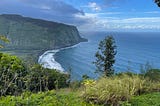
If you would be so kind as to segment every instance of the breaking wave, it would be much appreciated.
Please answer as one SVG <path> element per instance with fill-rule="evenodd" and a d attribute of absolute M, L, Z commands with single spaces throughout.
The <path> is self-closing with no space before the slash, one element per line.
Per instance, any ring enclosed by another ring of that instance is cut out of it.
<path fill-rule="evenodd" d="M 61 64 L 56 61 L 54 57 L 56 53 L 62 50 L 67 49 L 73 48 L 77 46 L 78 45 L 80 44 L 75 44 L 77 45 L 72 46 L 59 49 L 55 50 L 49 50 L 44 53 L 39 57 L 38 61 L 39 65 L 40 63 L 43 67 L 51 69 L 56 69 L 60 71 L 60 72 L 64 72 L 65 71 Z"/>

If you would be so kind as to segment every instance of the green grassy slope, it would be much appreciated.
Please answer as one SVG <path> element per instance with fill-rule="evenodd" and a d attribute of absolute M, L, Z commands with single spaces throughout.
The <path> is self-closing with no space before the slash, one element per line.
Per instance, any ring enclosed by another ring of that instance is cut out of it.
<path fill-rule="evenodd" d="M 1 97 L 0 100 L 0 106 L 97 106 L 99 105 L 90 104 L 83 101 L 83 98 L 79 97 L 80 92 L 73 92 L 64 90 L 58 91 L 52 90 L 52 91 L 37 93 L 39 94 L 35 94 L 27 92 L 21 95 L 22 96 L 16 96 L 18 97 L 13 96 Z M 139 96 L 136 96 L 132 98 L 130 102 L 125 102 L 121 103 L 124 104 L 121 106 L 160 106 L 160 93 L 152 93 L 143 95 Z"/>
<path fill-rule="evenodd" d="M 142 95 L 140 96 L 136 96 L 131 99 L 130 102 L 126 102 L 122 105 L 125 106 L 160 106 L 160 93 L 151 93 L 149 94 Z"/>

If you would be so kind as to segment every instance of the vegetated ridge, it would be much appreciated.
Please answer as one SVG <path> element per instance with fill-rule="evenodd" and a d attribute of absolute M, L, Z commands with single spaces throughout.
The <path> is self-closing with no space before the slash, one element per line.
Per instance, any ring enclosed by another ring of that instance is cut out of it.
<path fill-rule="evenodd" d="M 78 31 L 76 27 L 71 25 L 68 25 L 60 23 L 49 21 L 44 20 L 40 19 L 35 19 L 18 15 L 12 14 L 3 14 L 1 15 L 0 16 L 0 33 L 1 35 L 5 35 L 10 41 L 9 45 L 2 42 L 1 43 L 6 47 L 2 50 L 13 52 L 12 51 L 16 52 L 15 54 L 21 53 L 22 54 L 25 52 L 29 52 L 29 50 L 32 52 L 30 53 L 31 55 L 33 50 L 37 50 L 38 52 L 38 54 L 47 50 L 57 49 L 75 45 L 76 44 L 87 40 L 80 36 Z M 34 51 L 33 54 L 35 53 Z"/>

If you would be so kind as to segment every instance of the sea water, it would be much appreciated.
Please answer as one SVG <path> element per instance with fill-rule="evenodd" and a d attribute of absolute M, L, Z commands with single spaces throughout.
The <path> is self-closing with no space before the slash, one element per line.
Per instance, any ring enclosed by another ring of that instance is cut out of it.
<path fill-rule="evenodd" d="M 115 39 L 117 47 L 116 63 L 115 63 L 114 67 L 116 72 L 120 72 L 129 71 L 136 73 L 140 73 L 140 66 L 146 64 L 148 61 L 152 67 L 155 68 L 160 68 L 160 32 L 92 32 L 84 33 L 85 32 L 81 33 L 84 34 L 82 36 L 88 39 L 88 42 L 83 42 L 73 47 L 65 49 L 62 49 L 55 52 L 47 52 L 43 58 L 41 56 L 41 63 L 45 61 L 47 63 L 48 61 L 48 67 L 46 63 L 46 67 L 60 69 L 64 71 L 70 71 L 72 75 L 72 79 L 81 79 L 82 75 L 87 75 L 93 78 L 97 78 L 98 76 L 99 75 L 95 73 L 96 68 L 93 63 L 95 60 L 95 54 L 97 50 L 99 42 L 104 39 L 107 35 L 112 35 Z"/>

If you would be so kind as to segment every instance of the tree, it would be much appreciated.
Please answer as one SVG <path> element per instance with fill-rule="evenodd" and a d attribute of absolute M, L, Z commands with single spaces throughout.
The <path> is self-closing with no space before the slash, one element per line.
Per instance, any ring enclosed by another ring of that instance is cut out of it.
<path fill-rule="evenodd" d="M 98 50 L 95 55 L 96 59 L 96 61 L 92 63 L 94 63 L 96 65 L 97 69 L 96 71 L 101 73 L 105 75 L 106 76 L 110 76 L 114 74 L 113 64 L 115 63 L 115 56 L 117 52 L 116 49 L 115 41 L 113 37 L 111 36 L 107 36 L 104 40 L 100 41 L 99 45 Z"/>
<path fill-rule="evenodd" d="M 0 53 L 0 93 L 1 97 L 3 95 L 11 94 L 12 95 L 16 95 L 20 93 L 20 91 L 21 93 L 24 87 L 24 84 L 23 79 L 26 74 L 24 66 L 22 61 L 18 58 L 16 56 L 12 56 L 7 54 Z"/>
<path fill-rule="evenodd" d="M 155 0 L 155 2 L 160 8 L 160 0 Z"/>
<path fill-rule="evenodd" d="M 28 68 L 28 73 L 25 77 L 25 82 L 26 90 L 33 92 L 45 91 L 55 89 L 61 88 L 68 87 L 68 85 L 67 81 L 69 77 L 68 78 L 68 74 L 62 73 L 61 73 L 58 71 L 54 69 L 49 69 L 45 68 L 38 64 L 33 64 L 35 65 L 30 66 L 30 68 Z"/>

